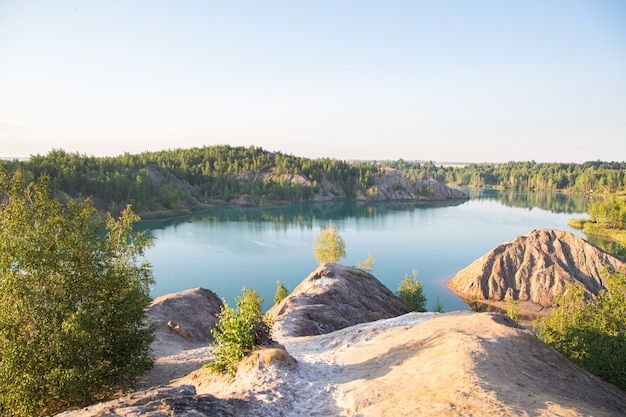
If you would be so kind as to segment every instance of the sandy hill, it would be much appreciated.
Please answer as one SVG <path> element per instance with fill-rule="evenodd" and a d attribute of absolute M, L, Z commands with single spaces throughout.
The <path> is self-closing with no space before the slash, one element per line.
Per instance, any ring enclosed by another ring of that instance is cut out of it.
<path fill-rule="evenodd" d="M 198 369 L 186 375 L 187 370 L 180 368 L 179 379 L 120 398 L 61 415 L 74 417 L 83 416 L 285 416 L 619 416 L 626 415 L 626 393 L 582 370 L 542 343 L 530 332 L 501 315 L 489 313 L 454 312 L 445 314 L 429 313 L 411 313 L 364 323 L 346 323 L 345 327 L 312 336 L 279 335 L 278 340 L 284 347 L 256 351 L 240 365 L 236 377 L 232 380 L 214 375 L 201 366 L 201 361 L 212 359 L 207 347 L 180 351 L 160 358 L 151 381 L 158 381 L 159 373 L 168 378 L 173 375 L 172 370 L 188 362 L 195 363 Z M 301 296 L 317 294 L 317 305 L 325 303 L 319 295 L 339 286 L 334 279 L 316 279 Z M 333 265 L 333 277 L 341 276 L 349 281 L 359 275 L 349 268 Z M 354 294 L 357 299 L 373 294 Z M 326 320 L 323 314 L 311 320 Z M 324 328 L 325 323 L 318 322 L 316 328 Z M 290 316 L 286 308 L 282 313 L 285 318 Z M 349 286 L 351 292 L 359 286 Z M 183 329 L 194 335 L 193 329 Z M 330 299 L 337 300 L 336 292 Z M 162 331 L 175 331 L 166 327 Z"/>

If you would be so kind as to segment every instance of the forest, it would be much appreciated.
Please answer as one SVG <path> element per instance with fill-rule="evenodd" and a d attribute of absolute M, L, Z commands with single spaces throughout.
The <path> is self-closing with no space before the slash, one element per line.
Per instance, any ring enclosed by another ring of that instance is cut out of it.
<path fill-rule="evenodd" d="M 400 160 L 386 163 L 387 165 L 407 173 L 416 173 L 452 185 L 457 185 L 471 187 L 488 187 L 524 191 L 557 191 L 573 193 L 612 193 L 623 192 L 626 188 L 626 162 L 613 162 L 591 161 L 580 164 L 576 163 L 550 163 L 522 162 L 492 163 L 457 165 L 437 165 L 432 162 L 421 163 Z"/>
<path fill-rule="evenodd" d="M 114 157 L 96 157 L 55 149 L 44 155 L 34 155 L 26 160 L 0 160 L 0 166 L 9 172 L 20 170 L 26 180 L 32 181 L 44 176 L 48 177 L 53 194 L 59 198 L 90 198 L 99 209 L 117 215 L 129 204 L 143 217 L 171 216 L 216 204 L 229 203 L 245 195 L 256 205 L 307 202 L 319 191 L 334 193 L 346 199 L 354 198 L 358 190 L 365 191 L 374 184 L 376 176 L 384 169 L 392 168 L 401 171 L 405 176 L 434 179 L 452 186 L 493 188 L 521 191 L 542 191 L 593 194 L 609 193 L 616 194 L 626 192 L 626 162 L 545 163 L 527 162 L 511 162 L 495 164 L 438 165 L 431 161 L 421 162 L 400 160 L 392 161 L 347 161 L 330 158 L 309 159 L 278 152 L 271 152 L 255 146 L 243 147 L 218 145 L 183 149 L 174 149 L 136 154 L 125 153 Z"/>

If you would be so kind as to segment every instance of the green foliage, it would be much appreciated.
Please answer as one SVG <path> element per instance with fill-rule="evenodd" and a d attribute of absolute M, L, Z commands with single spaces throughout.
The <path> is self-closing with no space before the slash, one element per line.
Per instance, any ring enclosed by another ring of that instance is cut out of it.
<path fill-rule="evenodd" d="M 105 224 L 94 208 L 84 201 L 69 201 L 66 206 L 51 198 L 47 181 L 43 179 L 37 184 L 23 185 L 22 174 L 18 171 L 12 176 L 0 172 L 0 191 L 6 195 L 2 201 L 0 221 L 0 414 L 7 416 L 30 416 L 52 414 L 70 405 L 81 405 L 119 389 L 128 387 L 153 364 L 149 346 L 153 339 L 153 329 L 145 325 L 145 310 L 150 303 L 149 288 L 153 281 L 150 265 L 140 259 L 150 241 L 145 235 L 132 233 L 132 224 L 139 219 L 128 207 L 116 221 L 111 216 Z"/>
<path fill-rule="evenodd" d="M 590 220 L 586 219 L 573 219 L 573 218 L 568 220 L 568 225 L 573 228 L 576 229 L 583 229 L 588 221 Z"/>
<path fill-rule="evenodd" d="M 437 298 L 435 305 L 432 310 L 433 312 L 444 313 L 444 310 L 443 305 L 441 302 L 439 298 Z"/>
<path fill-rule="evenodd" d="M 373 270 L 375 259 L 374 255 L 370 253 L 366 257 L 363 261 L 357 263 L 357 268 L 364 270 L 369 272 Z"/>
<path fill-rule="evenodd" d="M 579 219 L 570 219 L 567 224 L 573 228 L 582 229 L 590 242 L 598 246 L 605 251 L 622 257 L 626 256 L 626 201 L 621 200 L 613 196 L 604 201 L 589 204 L 588 210 L 591 220 Z"/>
<path fill-rule="evenodd" d="M 340 192 L 348 198 L 353 198 L 359 190 L 370 199 L 375 199 L 378 193 L 374 178 L 388 167 L 400 170 L 405 177 L 410 177 L 418 195 L 431 197 L 435 191 L 422 179 L 433 178 L 444 183 L 474 187 L 494 187 L 516 191 L 564 191 L 581 193 L 626 191 L 626 163 L 594 161 L 580 164 L 521 162 L 510 162 L 502 164 L 473 164 L 458 166 L 438 166 L 432 162 L 420 163 L 401 160 L 376 162 L 350 162 L 329 158 L 311 159 L 267 151 L 259 147 L 217 145 L 184 149 L 174 149 L 101 158 L 71 153 L 56 149 L 45 155 L 34 155 L 25 161 L 0 161 L 0 165 L 11 172 L 22 171 L 29 181 L 47 175 L 53 195 L 68 195 L 73 198 L 90 196 L 116 215 L 130 203 L 139 213 L 182 213 L 212 203 L 227 202 L 246 194 L 256 203 L 279 202 L 298 203 L 311 200 L 313 195 L 320 192 L 324 195 Z M 309 180 L 308 184 L 289 180 L 289 174 L 301 174 Z M 331 181 L 332 186 L 322 186 L 324 179 Z M 393 185 L 396 190 L 402 190 L 402 185 L 398 182 Z"/>
<path fill-rule="evenodd" d="M 592 373 L 622 389 L 626 389 L 626 278 L 625 271 L 606 274 L 607 290 L 603 290 L 595 299 L 585 302 L 584 290 L 581 283 L 569 284 L 563 294 L 555 298 L 555 308 L 551 314 L 537 322 L 539 339 L 562 353 L 573 362 Z"/>
<path fill-rule="evenodd" d="M 520 300 L 513 298 L 510 291 L 505 295 L 505 314 L 515 322 L 519 323 L 519 314 L 521 309 L 521 305 Z"/>
<path fill-rule="evenodd" d="M 335 225 L 331 223 L 330 225 L 322 228 L 317 236 L 316 236 L 314 244 L 314 255 L 319 264 L 326 263 L 336 263 L 347 256 L 346 253 L 345 243 L 343 239 L 340 235 Z"/>
<path fill-rule="evenodd" d="M 487 309 L 486 305 L 480 302 L 477 296 L 474 295 L 470 297 L 470 299 L 466 301 L 468 305 L 473 312 L 485 312 L 488 310 Z"/>
<path fill-rule="evenodd" d="M 219 315 L 219 321 L 216 328 L 212 330 L 214 341 L 212 346 L 215 360 L 207 365 L 211 371 L 218 373 L 225 373 L 234 378 L 237 365 L 243 358 L 257 346 L 266 345 L 270 340 L 272 323 L 262 315 L 261 306 L 264 300 L 253 290 L 244 286 L 241 296 L 236 299 L 237 308 L 231 308 L 225 302 Z"/>
<path fill-rule="evenodd" d="M 427 311 L 426 305 L 427 303 L 427 298 L 423 292 L 423 284 L 418 279 L 418 271 L 413 269 L 411 278 L 408 274 L 406 274 L 403 281 L 400 283 L 396 293 L 413 311 L 419 312 L 423 312 Z"/>
<path fill-rule="evenodd" d="M 396 161 L 386 161 L 383 165 L 401 170 L 406 175 L 413 175 L 426 178 L 432 178 L 445 183 L 473 187 L 494 187 L 505 189 L 524 191 L 565 191 L 579 193 L 613 193 L 626 190 L 626 162 L 608 162 L 594 161 L 581 164 L 573 163 L 560 163 L 512 162 L 497 164 L 471 164 L 455 166 L 438 166 L 431 162 L 422 163 L 405 161 L 401 159 Z"/>
<path fill-rule="evenodd" d="M 284 284 L 279 281 L 276 282 L 277 288 L 274 297 L 274 303 L 277 303 L 289 295 L 290 291 Z"/>
<path fill-rule="evenodd" d="M 592 221 L 607 228 L 616 229 L 626 229 L 626 201 L 613 197 L 601 202 L 593 203 L 589 205 L 588 212 Z"/>

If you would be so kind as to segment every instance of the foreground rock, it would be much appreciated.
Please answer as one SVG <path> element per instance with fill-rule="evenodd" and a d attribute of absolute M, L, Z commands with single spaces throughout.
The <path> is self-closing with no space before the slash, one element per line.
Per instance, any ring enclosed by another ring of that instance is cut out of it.
<path fill-rule="evenodd" d="M 211 331 L 215 326 L 218 320 L 217 316 L 223 304 L 217 295 L 208 289 L 200 288 L 196 288 L 188 290 L 160 296 L 154 299 L 148 311 L 147 321 L 155 327 L 155 340 L 151 346 L 155 359 L 155 368 L 146 374 L 139 383 L 140 388 L 147 388 L 168 383 L 173 380 L 181 377 L 202 366 L 202 361 L 207 360 L 208 346 L 213 340 Z"/>
<path fill-rule="evenodd" d="M 385 309 L 385 305 L 400 301 L 371 275 L 357 269 L 334 264 L 324 264 L 315 271 L 284 300 L 271 310 L 278 320 L 275 338 L 282 345 L 255 351 L 240 364 L 234 379 L 212 373 L 200 363 L 211 359 L 207 346 L 181 351 L 174 346 L 177 339 L 181 348 L 191 343 L 186 337 L 174 339 L 172 332 L 180 336 L 180 332 L 163 326 L 157 332 L 174 355 L 158 358 L 154 372 L 168 383 L 171 372 L 167 361 L 175 357 L 181 366 L 188 364 L 187 374 L 165 386 L 148 388 L 114 400 L 59 414 L 64 417 L 136 417 L 281 416 L 285 417 L 324 416 L 529 416 L 626 416 L 626 393 L 579 368 L 538 340 L 535 335 L 500 314 L 463 312 L 451 313 L 410 313 L 398 315 L 404 306 Z M 202 321 L 211 310 L 203 298 L 214 299 L 206 290 L 197 289 L 165 297 L 154 305 L 184 305 L 193 310 L 199 305 L 205 305 L 197 320 Z M 177 308 L 151 311 L 152 320 L 170 320 Z M 181 329 L 193 334 L 200 332 L 183 313 Z M 392 317 L 369 322 L 382 315 Z"/>
<path fill-rule="evenodd" d="M 604 417 L 626 415 L 626 393 L 582 370 L 542 343 L 530 332 L 522 329 L 505 317 L 497 314 L 464 312 L 460 313 L 411 313 L 398 317 L 354 326 L 324 335 L 281 339 L 297 364 L 283 354 L 254 354 L 241 365 L 234 380 L 217 377 L 203 367 L 179 381 L 180 387 L 165 387 L 140 392 L 109 402 L 61 415 L 67 417 L 141 416 L 148 417 L 175 416 L 181 417 L 228 416 L 372 416 L 587 416 Z"/>
<path fill-rule="evenodd" d="M 588 296 L 593 298 L 603 287 L 602 271 L 606 268 L 617 269 L 625 265 L 618 258 L 605 252 L 582 239 L 566 231 L 546 229 L 535 229 L 525 236 L 519 236 L 514 241 L 502 244 L 480 258 L 458 273 L 447 285 L 464 299 L 489 300 L 499 302 L 509 293 L 516 299 L 534 304 L 540 309 L 552 306 L 553 296 L 562 293 L 565 285 L 575 281 L 582 283 Z"/>
<path fill-rule="evenodd" d="M 288 336 L 307 336 L 323 334 L 361 323 L 398 316 L 409 311 L 403 301 L 395 295 L 371 274 L 357 268 L 333 263 L 327 263 L 321 265 L 314 271 L 284 299 L 270 309 L 267 314 L 277 321 L 274 326 L 273 335 L 277 338 Z"/>
<path fill-rule="evenodd" d="M 530 332 L 522 329 L 503 315 L 465 312 L 441 314 L 431 313 L 411 313 L 395 318 L 357 325 L 327 334 L 309 337 L 287 337 L 280 340 L 298 363 L 297 369 L 281 363 L 274 366 L 265 366 L 266 361 L 254 357 L 241 367 L 233 381 L 220 379 L 202 369 L 181 380 L 180 384 L 194 384 L 199 394 L 210 394 L 228 401 L 235 399 L 245 401 L 262 415 L 278 415 L 289 417 L 318 415 L 325 416 L 530 416 L 617 416 L 626 414 L 626 393 L 582 370 L 542 343 Z"/>
<path fill-rule="evenodd" d="M 223 304 L 219 297 L 212 291 L 202 288 L 196 288 L 188 290 L 156 297 L 152 302 L 147 315 L 148 322 L 155 326 L 156 334 L 156 340 L 151 346 L 154 354 L 157 358 L 178 353 L 184 350 L 193 349 L 207 345 L 213 340 L 211 331 L 215 326 L 218 320 L 217 316 Z"/>
<path fill-rule="evenodd" d="M 176 387 L 161 387 L 135 393 L 116 400 L 97 404 L 77 411 L 69 411 L 57 415 L 57 417 L 139 417 L 163 417 L 167 416 L 186 417 L 201 417 L 206 416 L 235 417 L 257 416 L 256 411 L 246 400 L 225 400 L 219 399 L 209 394 L 197 395 L 194 386 L 178 386 Z"/>

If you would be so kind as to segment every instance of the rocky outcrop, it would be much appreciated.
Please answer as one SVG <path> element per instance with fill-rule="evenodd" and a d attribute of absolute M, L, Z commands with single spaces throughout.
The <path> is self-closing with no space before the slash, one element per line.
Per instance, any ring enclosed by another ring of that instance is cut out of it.
<path fill-rule="evenodd" d="M 208 289 L 200 288 L 196 288 L 188 290 L 160 296 L 155 298 L 148 309 L 147 321 L 155 326 L 156 339 L 151 347 L 156 358 L 172 355 L 185 350 L 194 349 L 208 345 L 213 339 L 211 332 L 218 320 L 217 316 L 223 304 L 217 295 Z"/>
<path fill-rule="evenodd" d="M 147 391 L 101 406 L 99 413 L 68 414 L 63 417 L 128 416 L 199 416 L 220 415 L 301 417 L 314 415 L 329 416 L 480 416 L 484 417 L 517 416 L 580 416 L 608 417 L 626 415 L 626 393 L 582 370 L 542 343 L 529 331 L 523 329 L 501 314 L 456 313 L 411 313 L 391 319 L 357 325 L 328 334 L 311 337 L 288 338 L 282 342 L 298 361 L 297 369 L 280 361 L 265 366 L 262 359 L 251 357 L 240 367 L 234 380 L 221 379 L 202 368 L 180 381 L 181 391 L 164 389 Z"/>
<path fill-rule="evenodd" d="M 270 416 L 299 417 L 312 415 L 377 417 L 383 415 L 455 416 L 478 415 L 483 417 L 516 416 L 583 416 L 608 417 L 626 415 L 626 393 L 579 368 L 508 318 L 498 314 L 457 312 L 453 313 L 410 313 L 387 319 L 358 324 L 325 334 L 309 337 L 276 336 L 286 349 L 264 349 L 254 352 L 241 362 L 234 379 L 216 375 L 198 365 L 191 373 L 167 386 L 153 387 L 85 408 L 58 414 L 63 417 L 144 417 Z M 354 308 L 344 297 L 346 288 L 353 289 L 362 304 L 369 299 L 374 305 L 393 300 L 384 288 L 369 282 L 374 278 L 368 273 L 334 264 L 323 265 L 306 280 L 308 288 L 297 289 L 291 305 L 296 311 L 295 300 L 310 300 L 324 293 L 338 291 L 337 296 L 318 297 L 302 307 L 316 317 L 323 308 L 340 315 Z M 360 306 L 364 316 L 370 316 L 373 309 Z M 317 325 L 333 321 L 323 315 Z M 356 281 L 372 292 L 368 297 Z M 201 298 L 186 297 L 192 304 Z M 292 322 L 285 330 L 298 328 Z M 283 318 L 294 318 L 284 311 Z M 350 304 L 344 309 L 339 306 L 344 303 Z M 300 319 L 310 320 L 305 314 Z"/>
<path fill-rule="evenodd" d="M 159 296 L 153 300 L 147 314 L 147 320 L 155 329 L 155 341 L 150 345 L 155 359 L 155 367 L 144 375 L 138 382 L 138 387 L 144 389 L 169 383 L 201 367 L 203 362 L 210 358 L 209 345 L 213 340 L 211 331 L 215 326 L 218 320 L 217 316 L 223 304 L 217 295 L 208 289 L 200 288 L 195 288 L 190 290 Z"/>
<path fill-rule="evenodd" d="M 151 181 L 156 187 L 160 187 L 164 185 L 168 185 L 172 187 L 177 187 L 182 189 L 186 192 L 191 194 L 194 190 L 193 186 L 186 180 L 182 180 L 172 174 L 164 175 L 162 171 L 158 166 L 154 165 L 149 165 L 141 170 L 146 173 Z"/>
<path fill-rule="evenodd" d="M 248 172 L 239 174 L 237 178 L 242 186 L 251 183 L 263 181 L 271 181 L 290 184 L 292 186 L 300 186 L 313 187 L 318 190 L 306 199 L 316 202 L 329 202 L 348 199 L 351 194 L 356 200 L 363 201 L 433 201 L 466 200 L 470 197 L 461 191 L 450 187 L 434 179 L 429 179 L 406 175 L 398 170 L 386 167 L 381 169 L 373 178 L 373 184 L 364 190 L 358 189 L 355 178 L 349 180 L 349 186 L 342 182 L 331 182 L 323 173 L 314 182 L 302 174 L 297 174 L 271 171 L 267 172 Z M 231 201 L 235 204 L 249 206 L 251 201 L 240 204 L 238 199 Z M 260 201 L 254 201 L 255 206 Z"/>
<path fill-rule="evenodd" d="M 466 194 L 459 190 L 451 188 L 444 184 L 432 179 L 426 179 L 404 175 L 401 171 L 389 168 L 385 168 L 374 178 L 374 186 L 369 188 L 364 192 L 358 190 L 356 200 L 393 201 L 413 201 L 428 200 L 432 201 L 459 200 L 465 200 L 469 198 Z"/>
<path fill-rule="evenodd" d="M 502 301 L 508 292 L 513 298 L 534 303 L 543 307 L 551 307 L 554 296 L 562 293 L 565 285 L 574 281 L 582 282 L 588 297 L 594 297 L 603 287 L 602 271 L 606 268 L 615 270 L 624 266 L 623 262 L 580 238 L 566 231 L 546 229 L 535 229 L 525 236 L 519 236 L 513 241 L 498 246 L 456 274 L 448 284 L 449 288 L 465 299 Z"/>
<path fill-rule="evenodd" d="M 372 275 L 360 269 L 333 263 L 326 263 L 321 265 L 314 271 L 285 298 L 271 308 L 267 314 L 273 317 L 276 321 L 273 334 L 277 337 L 290 336 L 306 336 L 324 334 L 360 323 L 398 316 L 409 311 L 403 302 Z"/>
<path fill-rule="evenodd" d="M 160 387 L 131 394 L 118 399 L 97 404 L 80 410 L 68 411 L 57 415 L 57 417 L 157 417 L 171 416 L 182 417 L 205 417 L 218 416 L 223 417 L 258 416 L 256 407 L 247 401 L 237 399 L 227 400 L 219 399 L 210 394 L 196 395 L 196 390 L 194 386 L 184 385 L 172 387 Z"/>
<path fill-rule="evenodd" d="M 253 207 L 257 205 L 250 195 L 246 194 L 244 194 L 239 197 L 235 199 L 231 200 L 231 203 L 237 206 L 242 207 Z"/>

